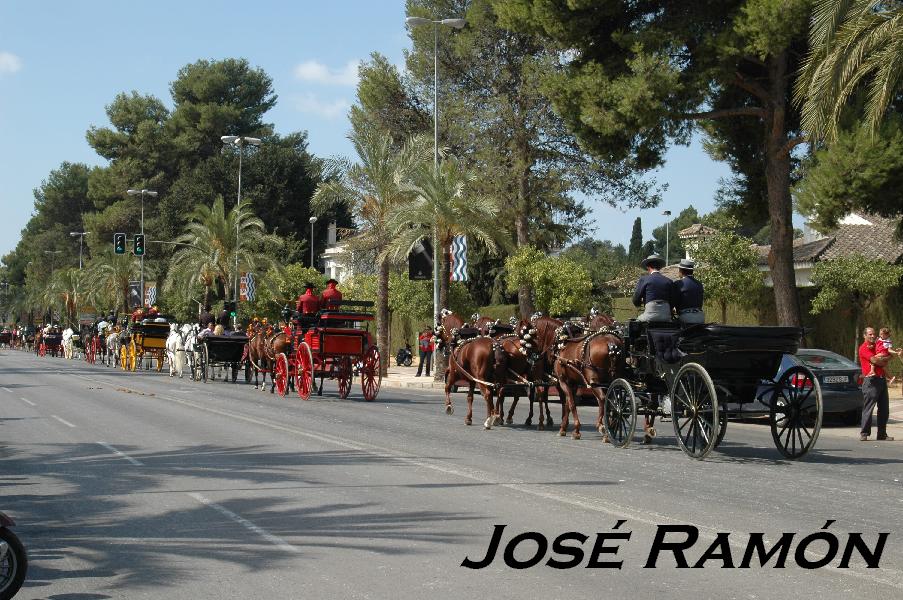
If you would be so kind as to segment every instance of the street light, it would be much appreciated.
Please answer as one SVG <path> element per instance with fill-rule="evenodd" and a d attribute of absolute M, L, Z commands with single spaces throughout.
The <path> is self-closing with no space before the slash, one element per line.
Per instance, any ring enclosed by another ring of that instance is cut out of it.
<path fill-rule="evenodd" d="M 79 258 L 79 270 L 83 269 L 82 268 L 82 260 L 83 242 L 84 236 L 91 232 L 70 232 L 70 236 L 74 237 L 78 236 L 80 241 Z"/>
<path fill-rule="evenodd" d="M 314 267 L 314 225 L 317 220 L 317 216 L 310 216 L 309 220 L 311 227 L 311 236 L 310 240 L 311 248 L 311 256 L 310 263 L 312 270 Z"/>
<path fill-rule="evenodd" d="M 434 26 L 434 170 L 438 174 L 438 28 L 440 24 L 455 29 L 462 29 L 466 24 L 466 20 L 458 18 L 435 20 L 419 17 L 408 17 L 405 22 L 409 27 L 413 27 L 431 24 Z M 439 252 L 444 250 L 439 247 L 438 238 L 437 223 L 433 224 L 433 286 L 434 322 L 438 323 L 439 317 Z"/>
<path fill-rule="evenodd" d="M 133 189 L 128 189 L 127 194 L 131 196 L 140 195 L 141 199 L 141 222 L 140 227 L 142 236 L 144 236 L 144 199 L 145 195 L 152 197 L 157 197 L 158 193 L 155 191 L 144 189 L 139 190 Z M 144 280 L 144 254 L 142 254 L 140 258 L 140 299 L 142 307 L 144 306 L 145 297 Z"/>
<path fill-rule="evenodd" d="M 235 269 L 234 298 L 237 304 L 239 293 L 239 230 L 238 207 L 241 201 L 241 182 L 243 151 L 244 145 L 260 146 L 262 142 L 259 138 L 245 136 L 223 135 L 220 140 L 226 145 L 234 145 L 238 147 L 239 151 L 239 164 L 238 185 L 236 211 L 236 237 L 235 260 Z"/>
<path fill-rule="evenodd" d="M 666 266 L 670 265 L 669 258 L 669 230 L 670 220 L 666 220 L 666 245 L 665 249 L 666 257 L 665 256 L 666 262 Z M 670 217 L 672 211 L 666 210 L 661 213 L 665 216 Z"/>

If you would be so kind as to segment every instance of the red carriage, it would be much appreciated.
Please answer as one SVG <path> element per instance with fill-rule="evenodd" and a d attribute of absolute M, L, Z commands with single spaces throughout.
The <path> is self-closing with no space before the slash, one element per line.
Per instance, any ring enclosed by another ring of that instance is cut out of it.
<path fill-rule="evenodd" d="M 319 378 L 318 395 L 322 395 L 323 383 L 326 379 L 334 380 L 338 383 L 339 395 L 343 399 L 349 395 L 353 377 L 359 373 L 364 400 L 371 401 L 376 398 L 381 384 L 381 358 L 374 339 L 369 330 L 369 323 L 375 319 L 372 309 L 373 301 L 341 301 L 336 310 L 322 310 L 307 323 L 303 322 L 295 327 L 288 352 L 276 354 L 273 370 L 276 391 L 284 397 L 288 389 L 289 380 L 293 381 L 295 389 L 301 399 L 307 400 L 314 389 L 314 381 Z"/>
<path fill-rule="evenodd" d="M 54 327 L 48 332 L 42 334 L 37 350 L 37 354 L 42 357 L 43 357 L 49 354 L 53 357 L 62 356 L 62 333 L 60 333 L 58 328 Z"/>

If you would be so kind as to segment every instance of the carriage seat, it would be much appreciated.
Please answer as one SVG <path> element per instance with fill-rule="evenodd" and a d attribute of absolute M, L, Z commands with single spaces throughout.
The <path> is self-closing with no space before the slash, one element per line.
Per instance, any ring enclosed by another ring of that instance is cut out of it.
<path fill-rule="evenodd" d="M 649 351 L 654 354 L 661 360 L 667 363 L 677 363 L 685 354 L 678 349 L 678 345 L 681 335 L 680 327 L 662 328 L 648 330 L 650 346 Z"/>

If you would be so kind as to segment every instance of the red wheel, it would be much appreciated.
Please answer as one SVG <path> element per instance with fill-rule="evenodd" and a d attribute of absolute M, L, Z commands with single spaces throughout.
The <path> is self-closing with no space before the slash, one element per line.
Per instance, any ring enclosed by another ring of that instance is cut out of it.
<path fill-rule="evenodd" d="M 296 351 L 295 357 L 297 368 L 295 375 L 295 386 L 299 397 L 303 400 L 309 400 L 312 390 L 314 367 L 312 353 L 306 342 L 301 342 Z"/>
<path fill-rule="evenodd" d="M 337 366 L 335 376 L 338 384 L 339 394 L 340 398 L 344 399 L 347 398 L 350 392 L 352 376 L 352 365 L 350 357 L 345 356 L 340 359 Z"/>
<path fill-rule="evenodd" d="M 39 356 L 44 357 L 46 356 L 47 349 L 45 344 L 42 342 L 39 347 Z"/>
<path fill-rule="evenodd" d="M 85 346 L 85 360 L 90 364 L 95 364 L 95 353 L 96 351 L 95 346 L 96 338 L 92 338 L 91 343 Z"/>
<path fill-rule="evenodd" d="M 363 396 L 366 401 L 373 401 L 377 396 L 381 383 L 381 361 L 378 349 L 374 346 L 370 346 L 363 356 L 363 362 L 361 370 L 361 381 Z"/>
<path fill-rule="evenodd" d="M 288 385 L 288 361 L 284 353 L 279 353 L 276 357 L 272 375 L 273 381 L 275 382 L 276 390 L 281 397 L 285 397 Z"/>

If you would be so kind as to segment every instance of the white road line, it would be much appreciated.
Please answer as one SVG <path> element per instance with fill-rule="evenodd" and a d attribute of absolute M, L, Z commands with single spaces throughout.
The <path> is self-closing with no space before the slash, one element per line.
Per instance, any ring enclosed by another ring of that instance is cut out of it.
<path fill-rule="evenodd" d="M 55 415 L 51 415 L 52 418 L 65 425 L 71 428 L 75 428 L 77 427 L 73 424 L 65 420 L 60 417 Z"/>
<path fill-rule="evenodd" d="M 198 493 L 188 493 L 188 495 L 197 501 L 215 510 L 221 514 L 241 525 L 265 539 L 284 551 L 295 553 L 299 553 L 300 549 L 288 543 L 284 540 L 272 534 L 237 514 L 218 504 Z"/>
<path fill-rule="evenodd" d="M 12 390 L 6 387 L 1 388 L 7 392 L 12 393 L 13 393 Z"/>
<path fill-rule="evenodd" d="M 32 406 L 36 406 L 36 404 L 23 397 L 20 397 L 20 400 Z"/>
<path fill-rule="evenodd" d="M 132 464 L 136 466 L 144 466 L 143 463 L 110 445 L 102 441 L 98 441 L 97 443 L 118 456 L 126 460 Z"/>

